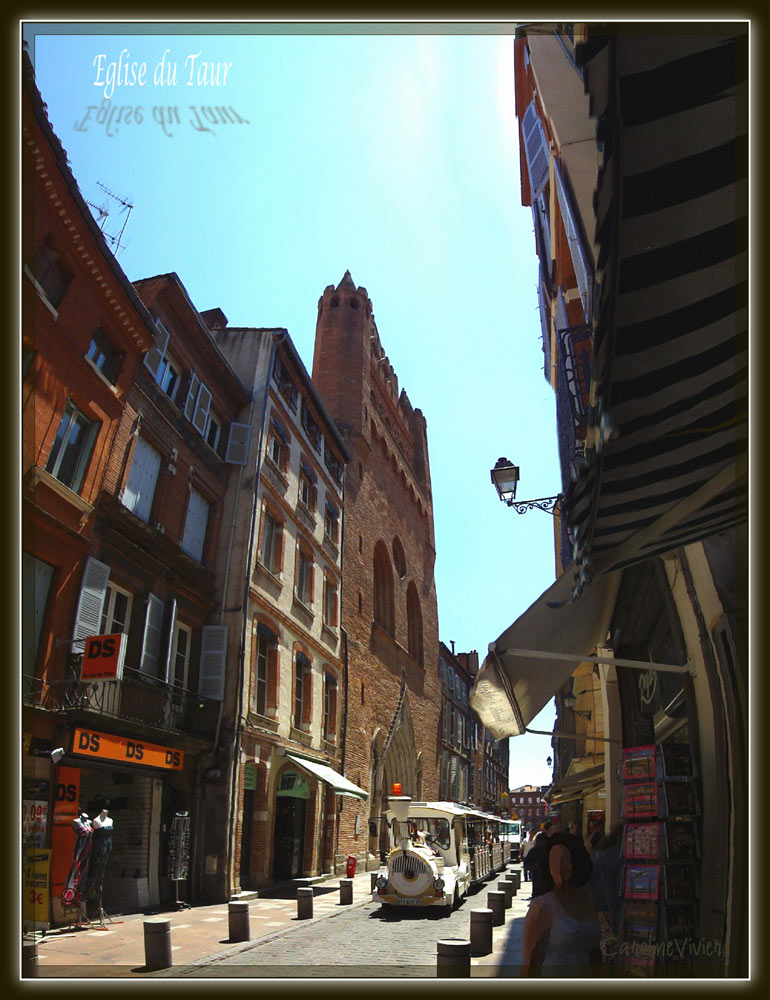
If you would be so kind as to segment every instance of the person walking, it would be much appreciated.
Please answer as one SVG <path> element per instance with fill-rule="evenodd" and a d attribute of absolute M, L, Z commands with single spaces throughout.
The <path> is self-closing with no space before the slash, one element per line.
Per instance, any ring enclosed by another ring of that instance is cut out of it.
<path fill-rule="evenodd" d="M 534 839 L 533 845 L 528 855 L 528 860 L 532 884 L 532 898 L 545 894 L 553 888 L 553 883 L 547 867 L 541 864 L 547 854 L 550 840 L 557 832 L 557 827 L 548 819 L 542 824 L 541 830 Z"/>
<path fill-rule="evenodd" d="M 529 853 L 534 845 L 536 830 L 533 828 L 529 830 L 528 838 L 522 844 L 521 850 L 522 858 L 523 881 L 531 881 L 532 879 L 528 858 Z"/>
<path fill-rule="evenodd" d="M 593 868 L 588 851 L 573 838 L 557 833 L 548 838 L 540 866 L 547 869 L 552 886 L 550 890 L 531 901 L 523 926 L 521 977 L 563 977 L 574 978 L 601 975 L 602 961 L 600 948 L 601 930 L 594 900 L 585 886 Z"/>

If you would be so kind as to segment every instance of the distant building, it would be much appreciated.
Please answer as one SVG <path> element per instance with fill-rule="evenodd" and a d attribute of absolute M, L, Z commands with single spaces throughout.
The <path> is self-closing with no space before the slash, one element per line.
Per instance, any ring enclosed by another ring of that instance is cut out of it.
<path fill-rule="evenodd" d="M 476 747 L 476 720 L 469 707 L 469 690 L 473 679 L 468 667 L 468 657 L 462 654 L 456 656 L 442 641 L 439 646 L 439 668 L 442 696 L 441 731 L 441 761 L 438 799 L 443 801 L 472 802 L 475 794 L 474 779 L 473 752 Z"/>

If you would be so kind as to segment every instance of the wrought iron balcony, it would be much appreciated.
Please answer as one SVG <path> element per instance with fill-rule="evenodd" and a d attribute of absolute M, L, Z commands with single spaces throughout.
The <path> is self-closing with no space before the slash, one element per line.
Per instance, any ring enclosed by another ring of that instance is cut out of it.
<path fill-rule="evenodd" d="M 74 678 L 52 683 L 42 695 L 38 681 L 33 692 L 25 692 L 24 703 L 34 703 L 50 711 L 91 712 L 107 717 L 117 718 L 161 729 L 171 733 L 183 733 L 208 740 L 214 735 L 220 703 L 199 697 L 192 692 L 167 683 L 130 668 L 124 668 L 122 679 L 114 681 L 82 682 Z"/>

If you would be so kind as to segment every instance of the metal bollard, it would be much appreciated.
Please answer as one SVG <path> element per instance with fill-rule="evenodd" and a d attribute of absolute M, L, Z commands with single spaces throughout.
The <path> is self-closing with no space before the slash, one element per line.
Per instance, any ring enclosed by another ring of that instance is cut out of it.
<path fill-rule="evenodd" d="M 313 887 L 297 888 L 297 915 L 298 919 L 308 919 L 313 917 Z"/>
<path fill-rule="evenodd" d="M 498 890 L 501 890 L 505 896 L 505 909 L 510 909 L 512 905 L 512 900 L 515 890 L 515 883 L 509 879 L 501 879 L 498 883 Z"/>
<path fill-rule="evenodd" d="M 471 942 L 465 939 L 451 938 L 437 941 L 437 977 L 470 977 Z"/>
<path fill-rule="evenodd" d="M 232 942 L 250 941 L 250 913 L 248 901 L 233 901 L 228 903 L 229 939 Z"/>
<path fill-rule="evenodd" d="M 493 946 L 493 911 L 488 908 L 479 908 L 470 911 L 470 931 L 471 955 L 475 957 L 491 953 Z"/>
<path fill-rule="evenodd" d="M 340 879 L 340 904 L 345 905 L 350 905 L 353 901 L 353 879 L 351 878 Z"/>
<path fill-rule="evenodd" d="M 488 907 L 493 911 L 493 925 L 498 926 L 503 925 L 505 921 L 505 893 L 500 891 L 489 891 L 487 894 L 487 901 Z"/>
<path fill-rule="evenodd" d="M 38 956 L 38 942 L 32 937 L 24 936 L 22 943 L 22 955 L 21 978 L 32 978 L 37 976 Z"/>
<path fill-rule="evenodd" d="M 149 971 L 171 967 L 172 963 L 171 948 L 171 919 L 148 919 L 143 921 L 145 957 L 145 966 Z"/>

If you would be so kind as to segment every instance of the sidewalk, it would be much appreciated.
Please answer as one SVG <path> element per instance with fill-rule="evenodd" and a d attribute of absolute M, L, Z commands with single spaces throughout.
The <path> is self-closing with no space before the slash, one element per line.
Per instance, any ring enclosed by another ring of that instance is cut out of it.
<path fill-rule="evenodd" d="M 81 929 L 59 928 L 37 937 L 38 947 L 37 978 L 110 978 L 154 975 L 145 966 L 144 935 L 143 923 L 145 919 L 159 918 L 170 919 L 172 959 L 174 966 L 185 966 L 224 953 L 233 953 L 253 946 L 257 941 L 298 923 L 306 924 L 326 918 L 351 906 L 340 904 L 339 883 L 344 876 L 336 876 L 315 884 L 312 920 L 297 920 L 296 889 L 292 886 L 275 889 L 274 894 L 249 900 L 250 942 L 229 942 L 228 904 L 224 903 L 158 912 L 129 914 L 106 920 L 106 928 L 84 925 Z M 371 878 L 369 872 L 360 872 L 353 879 L 353 907 L 371 902 Z"/>

